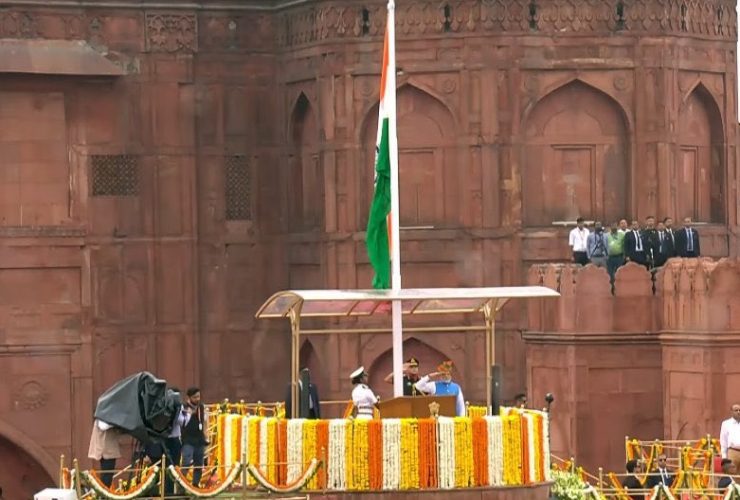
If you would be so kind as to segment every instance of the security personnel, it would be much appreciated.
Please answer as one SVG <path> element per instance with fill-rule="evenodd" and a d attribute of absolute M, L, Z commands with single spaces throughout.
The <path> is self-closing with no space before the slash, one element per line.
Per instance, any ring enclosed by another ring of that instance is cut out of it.
<path fill-rule="evenodd" d="M 351 381 L 353 385 L 352 398 L 356 418 L 361 419 L 373 419 L 373 411 L 378 402 L 378 398 L 370 388 L 366 385 L 368 376 L 362 365 L 350 375 Z"/>

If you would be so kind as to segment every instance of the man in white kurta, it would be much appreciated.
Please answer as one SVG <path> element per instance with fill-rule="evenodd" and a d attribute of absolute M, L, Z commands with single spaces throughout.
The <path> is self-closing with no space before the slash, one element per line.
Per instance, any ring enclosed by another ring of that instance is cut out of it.
<path fill-rule="evenodd" d="M 466 416 L 466 411 L 465 404 L 462 390 L 458 384 L 451 380 L 452 361 L 447 361 L 438 367 L 438 371 L 422 377 L 416 384 L 416 388 L 426 394 L 441 396 L 456 396 L 456 416 Z"/>
<path fill-rule="evenodd" d="M 740 404 L 732 404 L 732 416 L 722 422 L 720 433 L 720 445 L 722 458 L 727 458 L 733 461 L 736 467 L 740 470 Z"/>
<path fill-rule="evenodd" d="M 356 418 L 361 419 L 373 419 L 373 413 L 375 406 L 378 402 L 378 398 L 370 388 L 366 385 L 367 379 L 367 374 L 364 369 L 364 367 L 360 367 L 352 373 L 350 377 L 353 384 L 352 397 L 353 404 L 356 412 Z"/>

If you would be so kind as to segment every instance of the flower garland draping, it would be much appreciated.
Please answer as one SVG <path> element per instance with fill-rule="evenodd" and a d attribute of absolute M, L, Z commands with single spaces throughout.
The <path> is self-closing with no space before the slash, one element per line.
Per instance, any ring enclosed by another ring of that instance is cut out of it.
<path fill-rule="evenodd" d="M 440 488 L 445 489 L 450 489 L 455 488 L 455 437 L 454 418 L 440 417 L 438 420 L 438 435 L 439 461 L 438 465 L 439 479 L 438 483 Z"/>
<path fill-rule="evenodd" d="M 407 418 L 401 420 L 400 439 L 400 450 L 401 454 L 400 459 L 400 489 L 418 489 L 420 484 L 419 469 L 419 431 L 418 420 Z"/>
<path fill-rule="evenodd" d="M 269 479 L 264 476 L 258 468 L 251 464 L 247 466 L 247 470 L 257 482 L 261 486 L 271 492 L 281 494 L 295 492 L 305 488 L 309 482 L 315 475 L 319 466 L 319 461 L 314 458 L 309 464 L 308 468 L 293 482 L 285 485 L 280 485 L 272 483 Z"/>
<path fill-rule="evenodd" d="M 504 456 L 503 445 L 503 427 L 501 418 L 493 417 L 487 417 L 485 420 L 487 429 L 488 449 L 488 480 L 487 485 L 498 486 L 504 484 L 504 471 L 503 460 Z"/>
<path fill-rule="evenodd" d="M 347 481 L 346 462 L 345 458 L 346 452 L 346 438 L 347 420 L 341 419 L 337 419 L 329 421 L 329 437 L 327 477 L 327 489 L 342 491 L 347 489 Z"/>
<path fill-rule="evenodd" d="M 95 471 L 83 471 L 83 476 L 85 480 L 97 494 L 105 498 L 113 500 L 128 500 L 133 499 L 139 496 L 145 491 L 157 480 L 159 471 L 159 466 L 155 465 L 144 471 L 144 478 L 137 484 L 127 491 L 119 492 L 111 489 L 104 485 L 101 480 L 97 475 Z"/>
<path fill-rule="evenodd" d="M 482 418 L 487 416 L 487 406 L 475 406 L 471 405 L 467 407 L 467 416 L 470 418 Z"/>
<path fill-rule="evenodd" d="M 257 484 L 277 490 L 298 483 L 313 460 L 317 461 L 317 470 L 302 488 L 311 491 L 402 491 L 437 488 L 444 489 L 528 484 L 548 480 L 550 472 L 547 413 L 511 408 L 503 416 L 465 417 L 444 417 L 421 419 L 390 419 L 374 420 L 352 419 L 318 420 L 294 419 L 287 420 L 247 415 L 223 416 L 218 425 L 217 448 L 223 466 L 241 456 L 261 477 L 257 479 L 250 471 L 247 484 Z M 233 418 L 241 419 L 238 425 L 232 422 Z"/>
<path fill-rule="evenodd" d="M 292 483 L 300 477 L 302 471 L 303 457 L 303 431 L 305 420 L 301 419 L 293 419 L 288 421 L 287 430 L 287 441 L 288 445 L 287 454 L 287 482 Z"/>
<path fill-rule="evenodd" d="M 178 484 L 178 485 L 190 495 L 197 498 L 208 498 L 216 496 L 222 493 L 235 484 L 242 467 L 240 463 L 237 462 L 229 466 L 228 472 L 223 475 L 223 479 L 219 481 L 216 485 L 206 488 L 197 487 L 192 485 L 180 467 L 176 467 L 172 464 L 167 468 L 170 475 Z"/>
<path fill-rule="evenodd" d="M 382 452 L 382 490 L 396 490 L 400 488 L 402 435 L 401 432 L 402 421 L 398 419 L 386 419 L 382 421 L 382 441 L 383 445 Z"/>
<path fill-rule="evenodd" d="M 456 417 L 454 421 L 455 443 L 455 488 L 465 488 L 474 485 L 474 480 L 473 475 L 474 465 L 472 431 L 472 421 L 468 418 Z"/>

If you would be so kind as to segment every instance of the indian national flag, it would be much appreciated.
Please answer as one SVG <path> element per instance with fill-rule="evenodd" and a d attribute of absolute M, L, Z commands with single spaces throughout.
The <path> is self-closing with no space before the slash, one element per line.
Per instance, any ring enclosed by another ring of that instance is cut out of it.
<path fill-rule="evenodd" d="M 389 56 L 389 37 L 393 36 L 392 29 L 387 27 L 385 34 L 380 94 L 378 127 L 376 147 L 374 196 L 372 201 L 367 228 L 366 242 L 369 259 L 374 271 L 372 284 L 375 289 L 391 289 L 391 265 L 389 236 L 391 204 L 391 175 L 390 126 L 391 120 L 395 120 L 395 70 L 393 62 Z M 392 13 L 389 9 L 388 26 L 393 22 Z"/>

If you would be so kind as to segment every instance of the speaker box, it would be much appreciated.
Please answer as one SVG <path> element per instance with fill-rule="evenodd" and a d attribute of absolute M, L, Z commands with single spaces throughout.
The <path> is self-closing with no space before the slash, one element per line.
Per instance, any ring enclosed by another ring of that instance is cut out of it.
<path fill-rule="evenodd" d="M 491 371 L 492 375 L 491 388 L 492 392 L 491 396 L 492 406 L 492 415 L 498 415 L 500 407 L 502 403 L 503 385 L 503 375 L 501 366 L 493 365 Z"/>

